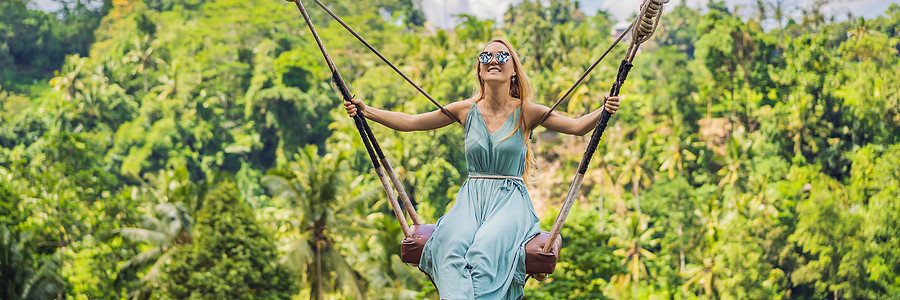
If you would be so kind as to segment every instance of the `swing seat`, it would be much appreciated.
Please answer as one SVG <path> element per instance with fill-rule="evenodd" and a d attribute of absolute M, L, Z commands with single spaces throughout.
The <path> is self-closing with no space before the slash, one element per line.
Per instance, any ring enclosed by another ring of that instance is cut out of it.
<path fill-rule="evenodd" d="M 549 253 L 543 251 L 544 246 L 549 238 L 549 232 L 541 232 L 533 237 L 525 246 L 525 255 L 526 273 L 530 275 L 539 274 L 552 274 L 558 259 L 561 246 L 561 238 L 557 239 Z M 401 259 L 403 262 L 417 266 L 420 261 L 423 249 L 426 243 L 434 231 L 434 224 L 410 225 L 410 236 L 403 239 L 401 243 Z"/>
<path fill-rule="evenodd" d="M 426 243 L 433 233 L 435 225 L 433 224 L 421 224 L 417 225 L 413 225 L 409 226 L 410 236 L 404 238 L 401 242 L 401 259 L 403 262 L 417 266 L 420 261 L 423 250 Z"/>

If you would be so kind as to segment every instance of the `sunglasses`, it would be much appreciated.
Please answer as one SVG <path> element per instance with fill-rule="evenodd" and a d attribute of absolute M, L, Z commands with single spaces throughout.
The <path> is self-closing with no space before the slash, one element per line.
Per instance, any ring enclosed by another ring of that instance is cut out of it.
<path fill-rule="evenodd" d="M 499 64 L 503 64 L 509 61 L 511 57 L 510 53 L 506 51 L 500 51 L 495 54 L 488 52 L 483 52 L 477 56 L 480 63 L 485 64 L 489 64 L 493 59 L 496 55 L 496 60 Z"/>

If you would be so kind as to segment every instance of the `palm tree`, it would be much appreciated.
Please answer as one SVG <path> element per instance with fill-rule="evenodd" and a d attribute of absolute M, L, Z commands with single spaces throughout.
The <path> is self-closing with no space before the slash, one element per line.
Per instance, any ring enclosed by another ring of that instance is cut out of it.
<path fill-rule="evenodd" d="M 719 234 L 721 229 L 720 219 L 722 218 L 722 212 L 719 206 L 721 201 L 715 199 L 708 199 L 702 210 L 699 209 L 694 212 L 699 218 L 702 227 L 700 231 L 700 241 L 693 244 L 697 245 L 691 255 L 692 261 L 696 261 L 699 263 L 688 263 L 680 276 L 688 279 L 682 286 L 683 292 L 688 292 L 693 289 L 699 289 L 699 295 L 711 298 L 718 298 L 718 291 L 716 290 L 715 273 L 716 262 L 722 260 L 722 254 L 718 253 Z"/>
<path fill-rule="evenodd" d="M 716 289 L 715 291 L 714 274 L 713 269 L 715 265 L 713 258 L 703 257 L 701 263 L 697 264 L 688 264 L 683 272 L 681 273 L 682 277 L 687 278 L 687 280 L 682 286 L 683 292 L 690 293 L 690 290 L 695 289 L 699 290 L 699 296 L 703 297 L 704 296 L 711 298 L 718 298 Z"/>
<path fill-rule="evenodd" d="M 176 95 L 179 91 L 179 69 L 180 65 L 177 59 L 168 64 L 159 58 L 158 61 L 166 72 L 158 78 L 160 85 L 150 89 L 158 92 L 157 100 L 161 101 L 169 98 L 170 95 Z"/>
<path fill-rule="evenodd" d="M 282 262 L 297 270 L 311 288 L 310 299 L 322 299 L 324 295 L 340 290 L 346 295 L 356 298 L 365 298 L 366 284 L 362 275 L 348 261 L 348 256 L 341 252 L 338 242 L 373 233 L 365 219 L 358 216 L 368 214 L 368 202 L 376 196 L 378 191 L 364 181 L 362 176 L 348 181 L 347 159 L 344 153 L 330 153 L 320 157 L 315 146 L 311 145 L 300 150 L 286 168 L 273 170 L 261 180 L 285 209 L 273 209 L 271 214 L 285 225 L 280 226 L 282 236 L 287 242 L 287 253 Z"/>
<path fill-rule="evenodd" d="M 784 5 L 785 0 L 774 0 L 770 5 L 773 10 L 773 16 L 778 24 L 779 34 L 783 40 L 784 37 L 784 19 L 786 16 Z"/>
<path fill-rule="evenodd" d="M 654 246 L 659 242 L 659 238 L 654 238 L 655 230 L 649 227 L 648 221 L 649 217 L 635 213 L 624 219 L 618 221 L 616 235 L 610 238 L 610 244 L 620 248 L 612 253 L 623 258 L 621 262 L 628 270 L 628 274 L 621 274 L 613 276 L 612 281 L 617 283 L 621 289 L 639 281 L 641 277 L 649 275 L 647 268 L 647 260 L 655 259 L 656 255 L 646 249 Z"/>
<path fill-rule="evenodd" d="M 691 134 L 686 140 L 678 136 L 680 135 L 672 135 L 667 139 L 667 143 L 664 147 L 663 151 L 659 156 L 660 166 L 658 170 L 666 174 L 669 179 L 673 179 L 677 176 L 685 175 L 685 164 L 690 161 L 695 161 L 698 157 L 689 148 L 693 141 L 695 134 Z"/>
<path fill-rule="evenodd" d="M 631 191 L 635 199 L 635 210 L 639 213 L 641 213 L 639 192 L 641 188 L 651 185 L 652 168 L 648 167 L 651 156 L 646 154 L 652 142 L 646 135 L 640 132 L 636 132 L 633 141 L 629 147 L 625 148 L 621 158 L 625 160 L 620 172 L 617 177 L 617 182 L 621 184 L 631 184 Z"/>
<path fill-rule="evenodd" d="M 777 216 L 778 210 L 774 204 L 777 200 L 776 191 L 778 187 L 769 183 L 776 181 L 782 174 L 776 171 L 774 167 L 771 171 L 755 172 L 751 172 L 747 179 L 747 188 L 751 198 L 749 202 L 749 208 L 754 211 L 746 217 L 751 218 L 759 217 L 759 213 L 766 217 L 772 217 Z M 761 165 L 765 166 L 772 163 L 765 162 Z"/>
<path fill-rule="evenodd" d="M 366 247 L 362 255 L 367 263 L 365 276 L 372 289 L 378 291 L 379 299 L 414 299 L 419 295 L 422 277 L 416 268 L 412 268 L 400 260 L 400 250 L 397 244 L 402 235 L 401 228 L 392 214 L 376 213 L 369 216 L 375 226 L 379 229 L 366 240 Z M 384 201 L 379 201 L 377 205 L 384 205 Z"/>
<path fill-rule="evenodd" d="M 131 75 L 141 74 L 143 91 L 144 93 L 148 92 L 149 87 L 147 78 L 147 74 L 154 61 L 151 57 L 153 54 L 156 43 L 157 40 L 151 40 L 151 35 L 144 35 L 141 37 L 136 37 L 132 44 L 133 48 L 127 53 L 123 59 L 123 62 L 128 63 L 134 63 L 135 67 L 131 70 Z"/>
<path fill-rule="evenodd" d="M 86 60 L 76 55 L 67 57 L 58 75 L 50 80 L 50 85 L 53 86 L 53 90 L 58 96 L 58 102 L 54 103 L 56 107 L 57 111 L 56 119 L 52 121 L 51 132 L 64 131 L 73 126 L 68 122 L 71 111 L 75 109 L 73 102 L 79 91 L 84 89 L 83 77 L 82 70 L 84 67 Z"/>
<path fill-rule="evenodd" d="M 736 135 L 732 135 L 731 139 L 728 143 L 724 157 L 723 156 L 725 165 L 717 172 L 721 179 L 717 185 L 721 188 L 726 186 L 730 187 L 730 191 L 734 197 L 742 192 L 746 184 L 746 175 L 745 164 L 750 158 L 748 153 L 751 147 L 752 143 L 743 139 Z"/>
<path fill-rule="evenodd" d="M 0 298 L 12 300 L 27 299 L 52 299 L 55 295 L 58 299 L 66 284 L 66 279 L 59 273 L 62 251 L 58 250 L 51 255 L 39 256 L 33 260 L 27 248 L 28 239 L 23 239 L 20 233 L 9 229 L 6 224 L 0 223 L 0 276 L 0 283 Z M 35 270 L 34 265 L 39 265 Z"/>
<path fill-rule="evenodd" d="M 121 265 L 117 281 L 126 278 L 149 265 L 150 267 L 140 279 L 140 289 L 130 292 L 129 297 L 133 299 L 144 299 L 148 297 L 152 287 L 158 286 L 161 267 L 170 261 L 171 256 L 179 246 L 189 244 L 193 239 L 191 231 L 194 221 L 186 209 L 179 205 L 164 202 L 156 205 L 151 213 L 144 215 L 141 228 L 122 228 L 111 231 L 112 233 L 133 241 L 149 244 L 150 248 L 136 255 Z"/>
<path fill-rule="evenodd" d="M 60 91 L 63 102 L 70 101 L 76 96 L 77 91 L 83 88 L 83 83 L 80 82 L 80 76 L 86 60 L 77 56 L 73 56 L 67 57 L 66 62 L 63 66 L 63 69 L 58 73 L 60 74 L 50 80 L 50 84 L 54 87 L 54 91 Z"/>

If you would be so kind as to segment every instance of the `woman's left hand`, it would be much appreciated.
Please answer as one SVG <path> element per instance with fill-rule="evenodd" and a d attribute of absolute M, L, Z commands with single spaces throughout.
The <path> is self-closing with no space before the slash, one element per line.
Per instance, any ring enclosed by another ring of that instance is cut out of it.
<path fill-rule="evenodd" d="M 617 111 L 620 105 L 620 97 L 624 98 L 624 96 L 613 96 L 611 97 L 608 93 L 604 95 L 605 101 L 605 110 L 611 114 L 615 114 Z"/>

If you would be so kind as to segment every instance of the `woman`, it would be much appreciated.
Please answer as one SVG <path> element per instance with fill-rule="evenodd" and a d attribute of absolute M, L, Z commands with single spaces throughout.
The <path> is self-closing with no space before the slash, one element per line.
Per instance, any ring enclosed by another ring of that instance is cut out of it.
<path fill-rule="evenodd" d="M 473 98 L 452 103 L 444 107 L 465 124 L 465 153 L 469 177 L 461 188 L 451 209 L 437 221 L 435 231 L 424 248 L 419 267 L 433 279 L 442 299 L 522 299 L 525 280 L 524 246 L 532 237 L 540 232 L 539 223 L 522 177 L 530 171 L 533 159 L 528 138 L 537 125 L 562 133 L 583 135 L 593 129 L 601 113 L 599 109 L 577 119 L 566 117 L 554 112 L 541 124 L 536 124 L 549 107 L 531 103 L 532 90 L 528 79 L 512 46 L 504 40 L 494 40 L 488 43 L 479 56 L 475 74 L 479 91 Z M 356 104 L 365 117 L 393 129 L 403 131 L 431 130 L 452 124 L 453 120 L 438 110 L 422 114 L 414 115 L 377 109 L 364 105 L 362 101 L 354 99 L 343 104 L 349 115 L 353 116 L 358 112 Z M 619 105 L 619 97 L 606 97 L 606 110 L 614 114 Z"/>

